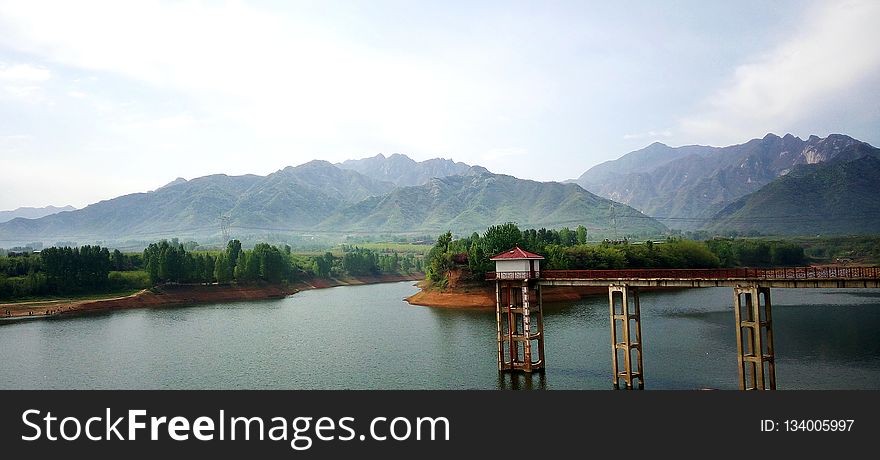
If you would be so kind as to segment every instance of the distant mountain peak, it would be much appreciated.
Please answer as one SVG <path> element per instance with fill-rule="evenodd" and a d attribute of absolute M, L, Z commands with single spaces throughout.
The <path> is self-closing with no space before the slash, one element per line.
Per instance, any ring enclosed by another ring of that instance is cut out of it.
<path fill-rule="evenodd" d="M 50 205 L 43 207 L 21 207 L 8 211 L 0 211 L 0 223 L 9 221 L 16 218 L 36 219 L 57 213 L 76 210 L 75 207 L 68 205 L 61 207 Z"/>
<path fill-rule="evenodd" d="M 334 167 L 333 164 L 325 160 L 321 160 L 315 159 L 297 166 L 296 165 L 295 169 L 304 168 L 319 168 Z"/>
<path fill-rule="evenodd" d="M 850 160 L 871 150 L 869 145 L 842 134 L 831 134 L 824 138 L 812 135 L 805 141 L 789 133 L 782 138 L 771 132 L 761 138 L 725 147 L 694 146 L 662 147 L 656 143 L 637 151 L 631 152 L 615 160 L 596 165 L 577 179 L 576 183 L 597 195 L 627 204 L 649 215 L 673 219 L 681 229 L 696 228 L 701 219 L 709 218 L 730 203 L 789 173 L 797 166 Z"/>
<path fill-rule="evenodd" d="M 410 186 L 428 183 L 432 178 L 466 174 L 471 166 L 467 164 L 454 161 L 450 159 L 434 158 L 422 161 L 416 161 L 404 154 L 395 153 L 387 157 L 381 154 L 357 160 L 347 160 L 335 165 L 343 169 L 355 171 L 376 180 L 391 182 L 398 186 Z"/>
<path fill-rule="evenodd" d="M 823 163 L 796 166 L 792 172 L 773 181 L 754 192 L 739 198 L 726 206 L 705 223 L 704 229 L 715 232 L 756 232 L 781 235 L 850 234 L 875 233 L 880 226 L 880 184 L 876 180 L 880 172 L 880 151 L 864 144 L 851 144 L 835 158 Z"/>
<path fill-rule="evenodd" d="M 175 186 L 179 184 L 186 183 L 187 181 L 186 179 L 181 177 L 177 177 L 177 178 L 170 182 L 160 187 L 155 190 L 156 191 L 168 188 L 169 187 Z"/>
<path fill-rule="evenodd" d="M 473 166 L 472 166 L 463 174 L 470 176 L 477 175 L 492 174 L 487 168 L 477 165 Z"/>

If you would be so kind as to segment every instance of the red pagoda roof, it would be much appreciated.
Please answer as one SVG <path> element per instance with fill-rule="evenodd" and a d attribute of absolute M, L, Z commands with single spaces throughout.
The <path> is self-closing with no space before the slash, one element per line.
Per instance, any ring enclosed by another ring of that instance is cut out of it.
<path fill-rule="evenodd" d="M 545 258 L 540 255 L 526 251 L 517 246 L 509 250 L 496 255 L 490 258 L 489 260 L 512 260 L 535 259 L 539 259 L 543 260 Z"/>

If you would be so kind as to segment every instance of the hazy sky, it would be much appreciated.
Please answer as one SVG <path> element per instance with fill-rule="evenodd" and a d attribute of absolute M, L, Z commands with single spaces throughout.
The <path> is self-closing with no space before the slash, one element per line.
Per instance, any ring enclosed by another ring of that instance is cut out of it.
<path fill-rule="evenodd" d="M 179 176 L 190 178 L 214 173 L 263 174 L 318 158 L 333 161 L 398 152 L 418 160 L 441 157 L 487 166 L 490 170 L 538 180 L 575 178 L 589 167 L 652 143 L 730 145 L 772 132 L 802 136 L 840 132 L 880 146 L 880 1 L 727 1 L 561 2 L 405 1 L 123 2 L 0 0 L 0 208 L 71 204 L 78 207 L 118 195 L 157 188 Z"/>

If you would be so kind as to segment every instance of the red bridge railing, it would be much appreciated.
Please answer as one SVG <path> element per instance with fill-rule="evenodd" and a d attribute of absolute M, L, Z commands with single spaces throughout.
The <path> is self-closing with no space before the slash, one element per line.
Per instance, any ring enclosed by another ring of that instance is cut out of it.
<path fill-rule="evenodd" d="M 799 280 L 804 279 L 880 279 L 880 267 L 809 267 L 744 268 L 692 269 L 631 269 L 609 270 L 543 270 L 539 272 L 488 272 L 485 280 L 508 279 L 635 279 L 749 279 Z"/>

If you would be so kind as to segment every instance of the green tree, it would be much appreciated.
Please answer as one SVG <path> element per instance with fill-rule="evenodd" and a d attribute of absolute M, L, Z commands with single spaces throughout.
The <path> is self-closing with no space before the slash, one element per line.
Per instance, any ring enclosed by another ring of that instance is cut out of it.
<path fill-rule="evenodd" d="M 559 235 L 560 243 L 565 246 L 573 246 L 576 242 L 576 234 L 567 227 L 563 227 L 563 228 L 559 230 Z"/>
<path fill-rule="evenodd" d="M 468 261 L 469 269 L 475 278 L 481 278 L 484 272 L 489 271 L 488 266 L 488 259 L 483 248 L 483 243 L 477 235 L 477 239 L 473 240 L 468 252 Z"/>
<path fill-rule="evenodd" d="M 246 283 L 258 280 L 260 275 L 260 270 L 259 261 L 254 256 L 252 251 L 239 251 L 239 257 L 234 269 L 235 279 L 240 282 Z"/>
<path fill-rule="evenodd" d="M 124 256 L 118 249 L 114 249 L 111 257 L 112 259 L 112 266 L 115 271 L 121 271 L 125 269 L 125 260 Z"/>
<path fill-rule="evenodd" d="M 489 257 L 493 256 L 520 244 L 522 240 L 522 233 L 518 227 L 513 223 L 509 222 L 504 224 L 489 227 L 483 237 L 485 254 Z"/>
<path fill-rule="evenodd" d="M 577 244 L 586 244 L 587 240 L 587 236 L 588 236 L 586 227 L 582 225 L 579 225 L 576 230 L 576 236 Z"/>
<path fill-rule="evenodd" d="M 315 257 L 315 272 L 317 276 L 321 277 L 326 278 L 330 276 L 333 264 L 335 258 L 332 253 L 326 252 L 324 255 Z"/>
<path fill-rule="evenodd" d="M 220 252 L 217 256 L 215 260 L 214 277 L 219 284 L 227 284 L 233 281 L 233 269 L 231 263 L 229 262 L 227 254 L 224 252 Z"/>
<path fill-rule="evenodd" d="M 210 254 L 206 254 L 204 258 L 204 266 L 203 270 L 204 276 L 203 282 L 208 283 L 212 283 L 215 279 L 216 261 Z"/>
<path fill-rule="evenodd" d="M 250 264 L 256 265 L 257 278 L 273 283 L 279 283 L 285 276 L 286 258 L 277 247 L 264 243 L 260 243 L 255 246 L 253 251 L 250 252 Z M 248 271 L 253 271 L 253 267 L 248 266 Z"/>
<path fill-rule="evenodd" d="M 235 268 L 239 259 L 239 255 L 241 252 L 241 243 L 238 239 L 234 239 L 227 242 L 226 254 L 227 258 L 231 263 L 232 267 Z"/>

